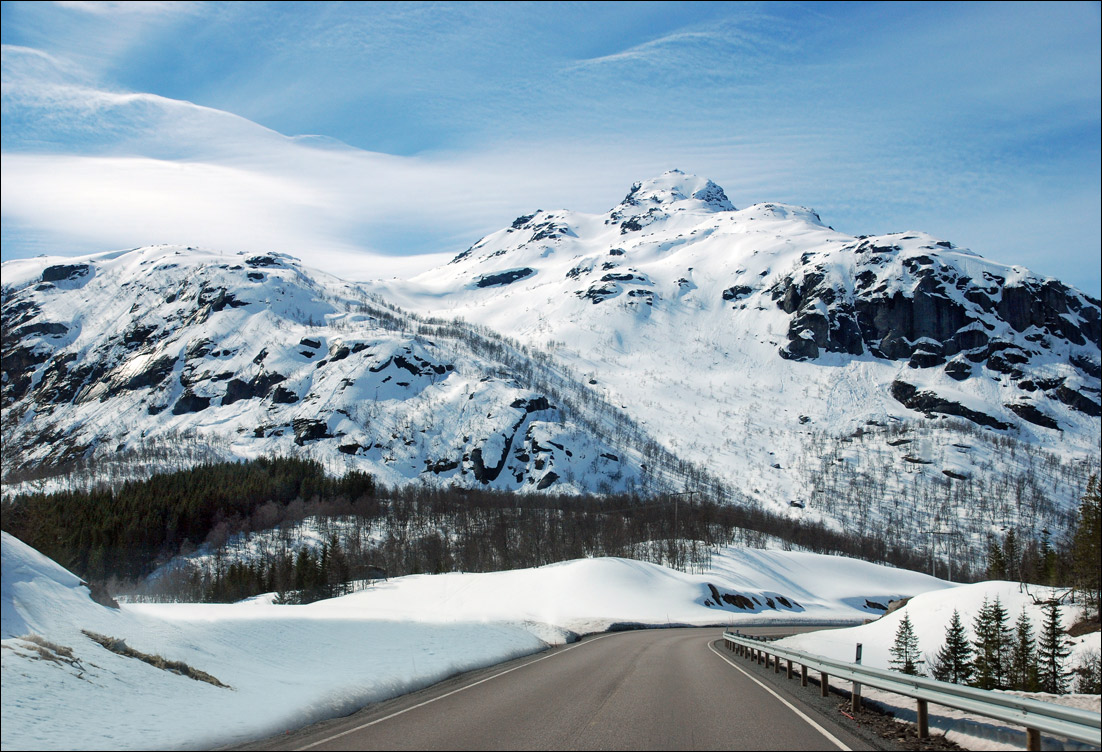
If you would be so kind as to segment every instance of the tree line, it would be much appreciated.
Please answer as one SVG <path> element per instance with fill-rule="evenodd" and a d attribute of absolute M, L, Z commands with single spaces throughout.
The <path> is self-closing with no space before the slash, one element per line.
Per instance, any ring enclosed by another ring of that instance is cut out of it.
<path fill-rule="evenodd" d="M 1100 664 L 1097 652 L 1085 657 L 1079 666 L 1069 670 L 1064 663 L 1071 652 L 1066 638 L 1058 600 L 1054 597 L 1043 601 L 1044 615 L 1040 633 L 1035 635 L 1032 621 L 1024 607 L 1011 627 L 1007 610 L 999 600 L 985 600 L 973 619 L 971 639 L 956 608 L 946 629 L 944 644 L 927 662 L 929 672 L 935 679 L 990 690 L 1012 690 L 1061 694 L 1073 689 L 1077 692 L 1098 694 L 1100 690 Z M 908 614 L 904 614 L 898 626 L 893 644 L 889 649 L 891 669 L 910 675 L 924 675 L 919 642 Z"/>
<path fill-rule="evenodd" d="M 355 471 L 339 478 L 328 477 L 319 463 L 311 460 L 277 457 L 238 463 L 232 462 L 212 463 L 123 484 L 116 489 L 105 488 L 17 496 L 3 503 L 0 524 L 5 530 L 89 581 L 102 582 L 110 578 L 133 579 L 143 577 L 181 550 L 193 549 L 213 536 L 223 536 L 239 530 L 267 506 L 284 507 L 297 499 L 340 497 L 356 499 L 375 495 L 374 477 Z"/>

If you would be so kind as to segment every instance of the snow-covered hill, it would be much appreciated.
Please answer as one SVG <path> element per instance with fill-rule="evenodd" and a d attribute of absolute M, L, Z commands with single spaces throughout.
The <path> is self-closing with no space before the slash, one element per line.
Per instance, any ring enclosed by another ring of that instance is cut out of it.
<path fill-rule="evenodd" d="M 883 612 L 867 604 L 951 586 L 925 575 L 838 557 L 732 548 L 719 552 L 713 572 L 689 575 L 649 563 L 617 559 L 576 560 L 534 569 L 498 573 L 426 575 L 398 578 L 354 594 L 305 606 L 276 606 L 262 598 L 231 605 L 123 605 L 118 611 L 92 602 L 78 578 L 5 532 L 3 536 L 2 691 L 0 738 L 5 749 L 111 749 L 218 746 L 276 733 L 417 689 L 457 673 L 537 651 L 619 623 L 662 625 L 676 623 L 704 625 L 857 622 Z M 157 667 L 137 656 L 109 651 L 88 633 L 116 639 L 136 653 L 181 663 L 215 677 L 225 688 Z M 743 595 L 751 607 L 715 602 L 713 592 Z"/>
<path fill-rule="evenodd" d="M 322 459 L 333 471 L 350 467 L 370 471 L 385 483 L 424 482 L 565 491 L 644 489 L 663 485 L 630 441 L 612 442 L 611 407 L 580 410 L 569 405 L 569 390 L 585 390 L 501 338 L 460 325 L 420 322 L 373 299 L 364 291 L 277 254 L 234 256 L 177 247 L 154 247 L 57 263 L 42 259 L 4 264 L 3 436 L 5 472 L 83 457 L 128 452 L 142 465 L 144 449 L 179 440 L 203 443 L 218 457 L 250 457 L 268 453 L 298 453 Z"/>

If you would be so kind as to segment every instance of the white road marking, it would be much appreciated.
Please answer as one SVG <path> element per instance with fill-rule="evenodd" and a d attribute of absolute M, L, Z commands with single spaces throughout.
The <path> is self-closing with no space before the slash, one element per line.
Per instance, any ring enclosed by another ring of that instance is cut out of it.
<path fill-rule="evenodd" d="M 298 749 L 298 752 L 302 752 L 388 720 L 437 701 L 505 675 L 514 671 L 563 654 L 579 647 L 584 646 L 618 633 L 609 633 L 585 641 L 521 665 L 500 672 L 473 683 L 463 686 L 439 696 L 422 702 L 418 704 L 334 735 L 327 737 Z"/>
<path fill-rule="evenodd" d="M 714 653 L 772 695 L 827 738 L 841 750 L 852 752 L 852 750 L 836 737 L 772 689 L 715 648 L 710 641 L 708 646 Z"/>

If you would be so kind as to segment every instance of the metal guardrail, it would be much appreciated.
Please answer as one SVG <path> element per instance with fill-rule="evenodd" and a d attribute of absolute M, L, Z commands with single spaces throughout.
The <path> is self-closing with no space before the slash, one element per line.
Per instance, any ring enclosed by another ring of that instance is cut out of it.
<path fill-rule="evenodd" d="M 866 685 L 916 699 L 918 703 L 918 728 L 920 737 L 928 736 L 928 703 L 964 710 L 1025 728 L 1027 733 L 1027 750 L 1039 750 L 1041 732 L 1102 747 L 1102 715 L 1093 712 L 971 687 L 869 667 L 790 649 L 735 633 L 724 632 L 725 645 L 730 649 L 758 660 L 774 656 L 774 670 L 779 671 L 779 659 L 787 660 L 789 677 L 794 663 L 802 666 L 802 683 L 806 686 L 808 669 L 819 672 L 822 694 L 827 694 L 829 677 L 854 682 L 854 704 L 860 701 L 859 686 Z"/>

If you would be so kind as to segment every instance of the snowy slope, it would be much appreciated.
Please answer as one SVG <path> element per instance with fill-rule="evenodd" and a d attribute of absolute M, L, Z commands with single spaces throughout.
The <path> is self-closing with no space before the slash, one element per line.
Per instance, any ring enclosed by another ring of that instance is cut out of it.
<path fill-rule="evenodd" d="M 736 210 L 712 182 L 673 171 L 636 185 L 619 205 L 602 215 L 540 210 L 479 241 L 446 265 L 409 280 L 379 281 L 374 289 L 405 307 L 484 324 L 555 355 L 678 456 L 707 467 L 750 497 L 783 508 L 798 498 L 809 516 L 865 531 L 908 529 L 900 537 L 911 546 L 921 531 L 909 523 L 961 517 L 967 548 L 1010 526 L 1061 527 L 1060 511 L 1075 508 L 1091 468 L 1097 468 L 1100 431 L 1099 301 L 1019 267 L 1002 265 L 919 231 L 857 238 L 833 230 L 810 208 L 767 203 Z M 980 515 L 976 498 L 1005 499 L 1008 485 L 1042 510 L 1026 516 L 1006 507 Z"/>
<path fill-rule="evenodd" d="M 118 611 L 92 603 L 78 579 L 6 533 L 3 537 L 3 721 L 0 732 L 4 748 L 136 748 L 221 745 L 274 733 L 422 687 L 454 673 L 519 656 L 571 639 L 571 633 L 605 630 L 611 624 L 737 624 L 857 622 L 879 612 L 865 603 L 952 586 L 925 575 L 840 558 L 770 551 L 730 549 L 717 554 L 714 570 L 702 575 L 688 575 L 651 564 L 620 559 L 583 560 L 512 572 L 405 577 L 352 595 L 304 606 L 275 606 L 258 599 L 231 605 L 125 605 Z M 194 680 L 109 651 L 91 640 L 82 630 L 119 638 L 135 650 L 182 662 L 213 676 L 232 690 Z M 754 608 L 715 603 L 712 590 L 761 601 Z"/>
<path fill-rule="evenodd" d="M 890 650 L 900 623 L 905 616 L 911 621 L 925 665 L 919 667 L 927 672 L 929 662 L 943 646 L 953 612 L 957 610 L 970 639 L 974 639 L 972 624 L 985 599 L 989 602 L 999 601 L 1006 611 L 1011 629 L 1022 612 L 1030 619 L 1034 636 L 1040 635 L 1044 619 L 1044 607 L 1039 603 L 1053 594 L 1053 589 L 1001 581 L 989 581 L 918 594 L 903 607 L 876 621 L 855 627 L 797 635 L 780 641 L 784 646 L 846 661 L 853 661 L 857 643 L 862 644 L 862 665 L 890 669 Z M 965 748 L 979 750 L 1017 750 L 1022 748 L 1023 730 L 1000 726 L 987 718 L 939 706 L 930 706 L 930 727 Z M 1102 653 L 1102 633 L 1094 632 L 1073 638 L 1064 635 L 1069 653 L 1063 664 L 1068 671 L 1085 664 Z M 890 693 L 865 687 L 862 696 L 890 709 L 901 720 L 916 722 L 914 702 Z M 1102 708 L 1102 696 L 1081 694 L 1057 695 L 1041 693 L 1014 693 L 1099 713 Z M 1082 606 L 1064 604 L 1060 609 L 1062 627 L 1067 629 L 1083 615 Z M 1069 743 L 1065 746 L 1046 737 L 1046 749 L 1090 749 L 1088 745 Z M 1074 691 L 1073 678 L 1068 687 Z"/>
<path fill-rule="evenodd" d="M 569 404 L 570 379 L 509 343 L 457 323 L 434 324 L 413 319 L 382 304 L 357 287 L 312 270 L 281 254 L 230 255 L 177 247 L 155 247 L 57 262 L 39 258 L 4 265 L 4 472 L 81 458 L 128 453 L 142 466 L 153 448 L 198 443 L 217 458 L 279 453 L 315 456 L 335 472 L 348 468 L 367 470 L 387 484 L 422 482 L 575 492 L 645 488 L 655 481 L 631 444 L 612 446 L 611 406 L 588 405 L 583 413 Z"/>

